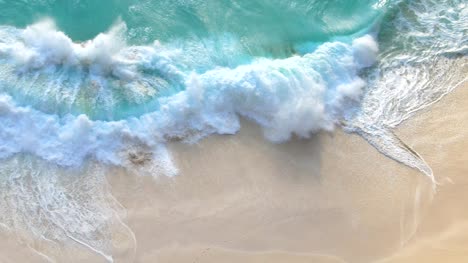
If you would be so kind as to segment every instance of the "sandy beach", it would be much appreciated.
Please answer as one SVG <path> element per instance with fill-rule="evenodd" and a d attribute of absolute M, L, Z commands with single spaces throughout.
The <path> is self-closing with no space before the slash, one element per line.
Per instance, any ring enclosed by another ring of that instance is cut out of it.
<path fill-rule="evenodd" d="M 206 139 L 195 145 L 175 144 L 171 147 L 180 170 L 179 177 L 153 179 L 127 175 L 109 176 L 114 195 L 128 210 L 128 222 L 137 239 L 136 262 L 396 262 L 466 262 L 468 258 L 468 213 L 465 208 L 468 166 L 468 156 L 465 151 L 468 145 L 467 108 L 468 90 L 466 84 L 397 128 L 396 134 L 410 146 L 421 154 L 432 168 L 439 185 L 434 194 L 430 180 L 420 173 L 383 156 L 358 136 L 337 131 L 333 134 L 320 134 L 309 140 L 297 140 L 281 145 L 274 145 L 263 140 L 259 129 L 248 123 L 244 123 L 242 131 L 236 136 L 218 136 Z"/>
<path fill-rule="evenodd" d="M 115 237 L 114 250 L 115 262 L 253 262 L 289 263 L 311 262 L 466 262 L 468 258 L 468 213 L 465 202 L 468 191 L 468 156 L 465 150 L 468 146 L 468 88 L 465 84 L 439 102 L 421 112 L 398 127 L 396 134 L 411 147 L 421 154 L 432 168 L 439 184 L 434 193 L 430 180 L 422 174 L 385 157 L 359 136 L 339 131 L 315 135 L 309 140 L 296 140 L 278 145 L 264 141 L 261 129 L 245 121 L 241 132 L 234 136 L 213 136 L 194 145 L 173 142 L 170 148 L 181 173 L 175 177 L 145 177 L 112 168 L 107 177 L 112 194 L 122 205 L 127 214 L 122 217 L 135 236 L 136 246 L 132 239 Z M 11 234 L 3 233 L 0 240 L 0 262 L 44 262 L 44 258 L 26 247 Z M 77 245 L 73 250 L 74 261 L 103 262 L 103 258 Z M 64 253 L 59 262 L 69 259 L 70 253 Z"/>

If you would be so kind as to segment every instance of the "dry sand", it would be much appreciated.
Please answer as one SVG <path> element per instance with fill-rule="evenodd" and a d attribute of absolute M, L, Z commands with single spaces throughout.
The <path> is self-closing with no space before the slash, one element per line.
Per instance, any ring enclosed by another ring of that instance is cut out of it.
<path fill-rule="evenodd" d="M 136 253 L 129 243 L 116 244 L 116 262 L 158 262 L 189 263 L 250 262 L 286 263 L 315 262 L 319 263 L 352 262 L 468 262 L 468 165 L 468 86 L 465 85 L 400 126 L 396 132 L 406 143 L 421 154 L 432 168 L 440 185 L 434 194 L 430 180 L 420 173 L 383 156 L 360 137 L 337 131 L 333 134 L 319 134 L 308 140 L 297 140 L 281 145 L 275 145 L 264 141 L 260 130 L 251 124 L 245 122 L 240 134 L 233 136 L 213 136 L 195 145 L 175 143 L 170 146 L 180 171 L 180 175 L 173 178 L 161 177 L 157 179 L 116 171 L 108 176 L 113 195 L 127 209 L 126 223 L 134 231 L 137 241 Z M 8 237 L 0 236 L 0 262 L 42 262 L 41 258 Z M 74 258 L 67 258 L 69 262 L 99 262 L 103 259 L 87 254 Z"/>

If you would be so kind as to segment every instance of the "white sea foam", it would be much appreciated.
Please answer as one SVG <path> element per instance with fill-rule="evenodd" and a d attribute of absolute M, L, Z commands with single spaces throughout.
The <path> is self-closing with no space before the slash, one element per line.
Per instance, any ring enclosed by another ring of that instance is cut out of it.
<path fill-rule="evenodd" d="M 97 76 L 105 81 L 118 77 L 135 83 L 142 79 L 150 80 L 153 76 L 142 71 L 156 70 L 159 78 L 168 79 L 185 88 L 181 91 L 168 96 L 155 97 L 158 107 L 146 109 L 147 113 L 115 121 L 92 120 L 84 114 L 62 116 L 45 112 L 36 106 L 19 106 L 8 92 L 0 96 L 0 157 L 5 158 L 17 153 L 31 153 L 51 162 L 66 166 L 79 166 L 86 158 L 94 158 L 105 163 L 120 165 L 128 164 L 128 149 L 140 147 L 160 162 L 152 165 L 149 171 L 158 174 L 175 174 L 176 169 L 164 147 L 166 141 L 172 138 L 194 140 L 213 133 L 232 134 L 240 130 L 239 115 L 253 120 L 262 126 L 267 138 L 276 142 L 286 141 L 293 135 L 307 138 L 312 133 L 322 130 L 331 130 L 350 111 L 350 107 L 360 100 L 365 83 L 358 75 L 362 68 L 370 66 L 375 60 L 378 49 L 374 39 L 368 35 L 350 42 L 332 42 L 323 44 L 312 53 L 283 59 L 255 59 L 251 64 L 230 68 L 215 68 L 200 73 L 190 72 L 185 65 L 179 65 L 171 55 L 180 56 L 184 54 L 158 43 L 150 46 L 139 47 L 127 46 L 120 40 L 119 33 L 125 28 L 122 24 L 84 44 L 75 44 L 63 33 L 55 30 L 51 22 L 42 22 L 24 29 L 20 34 L 14 30 L 0 30 L 6 37 L 0 45 L 0 51 L 6 64 L 14 64 L 16 71 L 9 71 L 8 74 L 20 74 L 25 71 L 54 75 L 61 68 L 77 68 L 83 76 Z M 101 87 L 105 92 L 109 88 L 105 85 Z M 118 111 L 118 104 L 113 110 Z"/>
<path fill-rule="evenodd" d="M 19 155 L 7 160 L 3 160 L 0 169 L 0 225 L 5 226 L 7 231 L 12 231 L 21 242 L 52 262 L 56 259 L 68 260 L 76 249 L 89 249 L 98 256 L 105 258 L 109 263 L 113 261 L 112 253 L 116 251 L 113 243 L 118 236 L 118 242 L 128 242 L 129 247 L 121 248 L 130 252 L 137 248 L 134 236 L 127 226 L 122 223 L 122 219 L 125 215 L 123 207 L 113 198 L 107 186 L 105 174 L 109 172 L 103 166 L 90 163 L 84 165 L 78 169 L 64 169 L 30 156 Z"/>
<path fill-rule="evenodd" d="M 350 130 L 357 131 L 380 151 L 388 156 L 409 166 L 420 170 L 435 180 L 431 169 L 417 153 L 410 149 L 393 134 L 391 130 L 416 112 L 432 104 L 440 99 L 462 83 L 467 81 L 468 63 L 466 57 L 468 50 L 468 41 L 466 34 L 468 27 L 468 7 L 461 0 L 426 1 L 411 1 L 407 4 L 398 6 L 395 19 L 385 26 L 382 41 L 383 51 L 377 64 L 367 74 L 366 78 L 369 88 L 362 101 L 360 112 L 348 124 Z M 404 44 L 405 48 L 400 47 Z"/>
<path fill-rule="evenodd" d="M 0 43 L 0 53 L 7 54 L 12 57 L 19 71 L 24 71 L 44 69 L 56 66 L 67 67 L 75 67 L 86 68 L 90 74 L 105 76 L 111 75 L 121 79 L 130 79 L 134 78 L 136 73 L 132 63 L 119 53 L 124 49 L 125 45 L 123 34 L 127 29 L 124 23 L 118 23 L 107 33 L 101 33 L 93 39 L 89 41 L 81 43 L 75 43 L 66 35 L 62 32 L 58 31 L 52 20 L 44 20 L 26 28 L 17 36 L 21 41 L 15 38 L 13 42 Z"/>

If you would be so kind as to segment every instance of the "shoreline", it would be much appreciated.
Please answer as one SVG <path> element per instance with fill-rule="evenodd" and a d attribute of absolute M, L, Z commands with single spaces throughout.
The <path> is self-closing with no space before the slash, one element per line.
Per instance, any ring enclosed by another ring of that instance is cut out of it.
<path fill-rule="evenodd" d="M 468 98 L 468 85 L 464 84 L 438 102 L 398 126 L 395 132 L 402 140 L 424 157 L 441 183 L 433 196 L 431 180 L 421 173 L 384 156 L 358 135 L 337 130 L 333 133 L 320 133 L 307 140 L 293 140 L 284 144 L 272 144 L 264 139 L 259 127 L 246 122 L 239 133 L 233 136 L 213 136 L 193 145 L 174 142 L 169 146 L 180 172 L 180 176 L 155 178 L 141 176 L 116 168 L 110 169 L 106 176 L 111 194 L 118 200 L 125 210 L 121 216 L 136 237 L 136 248 L 130 237 L 115 236 L 113 253 L 117 262 L 219 262 L 318 262 L 382 262 L 389 263 L 412 262 L 438 262 L 448 257 L 454 262 L 465 262 L 468 258 L 468 245 L 468 212 L 463 211 L 468 181 L 462 177 L 468 172 L 464 164 L 468 157 L 464 150 L 468 145 L 468 108 L 464 103 Z M 15 241 L 15 236 L 2 235 L 0 253 L 4 262 L 15 262 L 27 259 L 31 262 L 43 262 L 44 258 Z M 62 255 L 66 260 L 70 255 L 88 262 L 104 262 L 102 257 L 76 244 L 70 252 Z M 434 244 L 441 247 L 434 254 Z M 434 141 L 438 142 L 439 147 L 433 148 Z M 35 249 L 43 249 L 42 245 L 36 245 Z"/>
<path fill-rule="evenodd" d="M 435 216 L 452 200 L 443 196 L 453 185 L 445 183 L 437 187 L 437 192 L 433 195 L 430 179 L 420 172 L 405 166 L 381 154 L 363 139 L 355 134 L 346 134 L 339 130 L 332 134 L 321 133 L 308 140 L 297 140 L 279 145 L 269 143 L 264 140 L 259 129 L 248 123 L 243 125 L 241 132 L 234 136 L 214 136 L 194 145 L 176 143 L 170 146 L 177 164 L 181 170 L 181 176 L 171 179 L 157 179 L 157 185 L 147 184 L 148 190 L 146 212 L 129 211 L 129 224 L 144 245 L 139 245 L 140 251 L 146 251 L 137 256 L 137 262 L 144 262 L 153 258 L 160 258 L 162 262 L 185 262 L 190 258 L 201 257 L 200 262 L 214 262 L 239 257 L 245 262 L 261 262 L 249 253 L 265 253 L 263 260 L 270 262 L 302 262 L 295 255 L 304 253 L 316 262 L 321 262 L 318 255 L 329 255 L 340 262 L 415 262 L 424 258 L 424 251 L 407 261 L 401 258 L 405 251 L 424 242 L 427 225 L 435 224 L 440 216 Z M 449 111 L 458 108 L 468 99 L 468 89 L 466 83 L 430 107 L 421 111 L 395 129 L 395 133 L 425 158 L 439 182 L 447 182 L 442 172 L 446 167 L 438 165 L 441 161 L 433 158 L 450 158 L 457 142 L 451 136 L 461 139 L 468 135 L 463 129 L 464 112 L 460 111 L 458 115 Z M 431 147 L 435 138 L 443 141 L 444 128 L 427 131 L 427 120 L 433 120 L 433 125 L 445 121 L 445 128 L 457 123 L 459 127 L 452 129 L 443 145 L 435 153 Z M 267 256 L 267 251 L 282 251 L 292 258 L 276 261 L 276 256 Z M 450 168 L 455 175 L 466 169 L 459 161 Z M 152 223 L 147 219 L 142 223 L 143 217 L 151 217 L 151 211 L 160 211 Z M 438 222 L 445 226 L 435 232 L 436 235 L 452 225 L 445 222 Z M 468 252 L 459 254 L 461 262 L 468 258 Z M 148 237 L 152 234 L 161 236 L 164 241 Z M 153 232 L 146 227 L 160 223 Z M 466 154 L 459 157 L 468 159 Z M 253 233 L 238 235 L 242 232 Z"/>

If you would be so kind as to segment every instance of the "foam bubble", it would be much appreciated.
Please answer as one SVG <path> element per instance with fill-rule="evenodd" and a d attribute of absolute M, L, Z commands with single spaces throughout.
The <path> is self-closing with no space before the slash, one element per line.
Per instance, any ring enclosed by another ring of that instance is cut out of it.
<path fill-rule="evenodd" d="M 359 63 L 364 67 L 368 67 L 373 65 L 376 61 L 379 49 L 377 44 L 373 37 L 369 35 L 365 35 L 365 36 L 353 40 L 352 46 L 354 49 L 355 56 L 358 62 Z"/>

